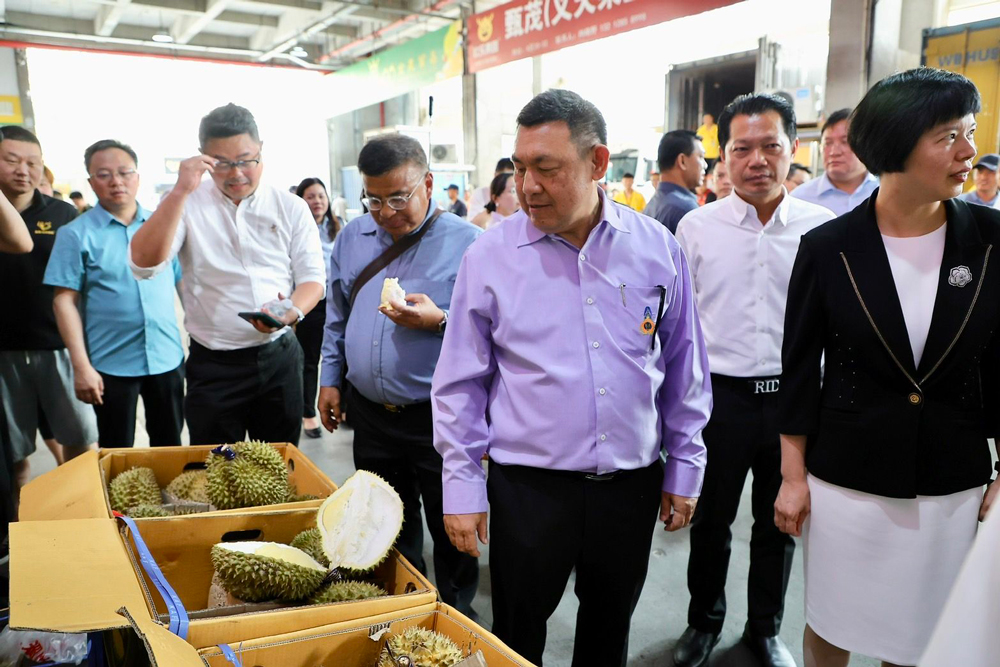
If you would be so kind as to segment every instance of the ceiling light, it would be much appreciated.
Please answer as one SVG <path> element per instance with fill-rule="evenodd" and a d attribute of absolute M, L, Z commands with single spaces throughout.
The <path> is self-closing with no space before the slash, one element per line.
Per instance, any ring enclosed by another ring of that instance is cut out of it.
<path fill-rule="evenodd" d="M 152 36 L 152 41 L 160 43 L 169 43 L 174 41 L 173 37 L 166 33 L 159 33 Z"/>
<path fill-rule="evenodd" d="M 296 46 L 288 53 L 291 55 L 297 57 L 306 57 L 308 54 L 306 50 L 300 46 Z"/>

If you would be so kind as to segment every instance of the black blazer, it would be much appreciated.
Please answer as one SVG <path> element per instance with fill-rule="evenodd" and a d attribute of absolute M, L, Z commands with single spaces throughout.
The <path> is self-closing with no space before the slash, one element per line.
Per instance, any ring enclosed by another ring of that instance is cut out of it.
<path fill-rule="evenodd" d="M 991 479 L 991 457 L 986 438 L 996 436 L 1000 422 L 1000 255 L 1000 211 L 954 199 L 945 203 L 947 218 L 946 241 L 932 320 L 920 366 L 915 368 L 908 335 L 885 248 L 875 219 L 876 190 L 865 204 L 803 236 L 790 279 L 783 339 L 780 433 L 807 436 L 806 465 L 811 474 L 835 485 L 888 497 L 912 498 L 918 495 L 946 495 L 985 484 Z M 825 377 L 821 378 L 820 359 L 825 352 Z"/>

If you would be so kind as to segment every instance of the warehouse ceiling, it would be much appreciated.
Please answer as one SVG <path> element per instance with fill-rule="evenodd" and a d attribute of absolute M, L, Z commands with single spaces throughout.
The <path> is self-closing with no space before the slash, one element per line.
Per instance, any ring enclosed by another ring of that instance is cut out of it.
<path fill-rule="evenodd" d="M 473 9 L 471 0 L 0 0 L 0 41 L 48 45 L 300 67 L 333 71 L 379 50 L 412 39 L 447 24 Z M 474 3 L 477 11 L 500 4 L 505 0 L 490 0 Z"/>

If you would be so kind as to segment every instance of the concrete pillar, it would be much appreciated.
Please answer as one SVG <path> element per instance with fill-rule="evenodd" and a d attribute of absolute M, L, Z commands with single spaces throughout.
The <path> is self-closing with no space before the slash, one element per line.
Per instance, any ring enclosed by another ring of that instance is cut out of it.
<path fill-rule="evenodd" d="M 532 82 L 532 95 L 536 96 L 543 92 L 542 87 L 542 63 L 541 56 L 534 56 L 532 59 L 532 75 L 533 73 Z"/>
<path fill-rule="evenodd" d="M 833 0 L 830 15 L 830 34 L 824 105 L 824 115 L 841 108 L 854 107 L 863 96 L 868 87 L 867 40 L 869 25 L 870 0 Z"/>
<path fill-rule="evenodd" d="M 25 50 L 21 48 L 14 48 L 0 47 L 0 97 L 16 98 L 20 109 L 21 120 L 9 119 L 5 115 L 12 106 L 8 104 L 3 106 L 4 112 L 0 113 L 5 119 L 1 124 L 19 124 L 28 129 L 34 131 L 35 125 L 32 107 Z"/>

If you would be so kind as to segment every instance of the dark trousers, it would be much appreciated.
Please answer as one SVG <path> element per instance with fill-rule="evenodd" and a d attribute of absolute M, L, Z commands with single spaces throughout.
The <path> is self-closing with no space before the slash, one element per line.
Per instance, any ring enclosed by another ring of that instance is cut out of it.
<path fill-rule="evenodd" d="M 134 443 L 138 396 L 142 396 L 146 420 L 146 428 L 151 446 L 180 446 L 184 419 L 183 403 L 184 389 L 184 364 L 171 371 L 154 375 L 131 377 L 117 376 L 101 373 L 104 385 L 103 405 L 94 405 L 99 433 L 99 444 L 101 448 L 132 447 Z"/>
<path fill-rule="evenodd" d="M 324 298 L 315 306 L 296 327 L 296 336 L 302 348 L 304 357 L 303 378 L 303 389 L 304 403 L 303 418 L 314 418 L 317 414 L 316 410 L 318 379 L 318 373 L 326 314 L 326 302 Z"/>
<path fill-rule="evenodd" d="M 781 482 L 780 466 L 781 458 L 777 420 L 778 397 L 776 380 L 735 378 L 712 374 L 714 405 L 711 419 L 703 433 L 707 451 L 707 463 L 704 484 L 691 526 L 688 583 L 691 599 L 688 615 L 688 624 L 701 632 L 721 633 L 726 611 L 725 585 L 731 552 L 731 531 L 748 471 L 753 470 L 752 503 L 753 524 L 751 533 L 748 587 L 748 628 L 758 636 L 773 636 L 779 633 L 795 545 L 791 537 L 779 531 L 774 524 L 774 504 Z"/>
<path fill-rule="evenodd" d="M 546 636 L 546 622 L 560 602 L 572 569 L 576 569 L 575 592 L 579 600 L 573 660 L 574 667 L 626 665 L 630 622 L 646 577 L 651 541 L 660 506 L 663 471 L 659 461 L 646 468 L 620 473 L 611 479 L 589 480 L 578 474 L 490 462 L 487 486 L 490 506 L 490 567 L 495 635 L 531 662 L 541 666 Z"/>
<path fill-rule="evenodd" d="M 185 408 L 192 445 L 233 443 L 249 438 L 269 442 L 286 442 L 297 444 L 301 433 L 302 403 L 302 350 L 294 335 L 287 334 L 263 346 L 225 351 L 211 350 L 192 340 L 186 366 L 187 386 Z"/>
<path fill-rule="evenodd" d="M 348 384 L 354 432 L 354 459 L 356 468 L 371 471 L 382 477 L 399 493 L 404 505 L 404 523 L 395 548 L 425 575 L 427 570 L 423 555 L 423 524 L 421 518 L 421 499 L 424 506 L 427 525 L 434 542 L 433 551 L 436 584 L 443 601 L 468 614 L 478 586 L 479 574 L 478 559 L 458 551 L 451 543 L 444 528 L 442 497 L 442 458 L 433 447 L 431 406 L 429 402 L 408 406 L 397 412 L 389 412 L 383 405 L 370 401 Z"/>

